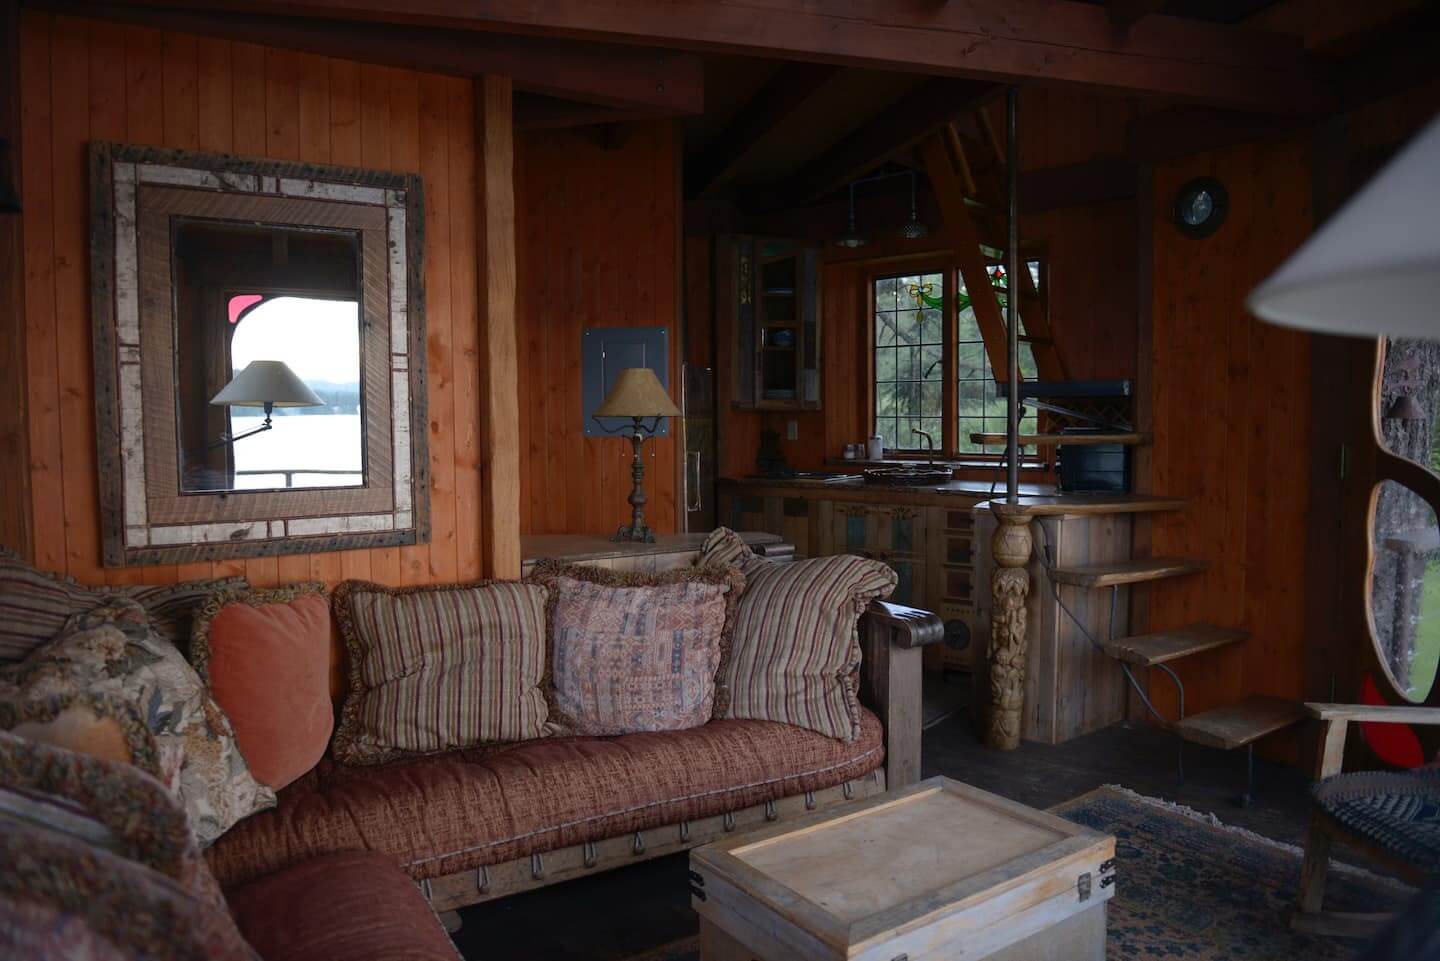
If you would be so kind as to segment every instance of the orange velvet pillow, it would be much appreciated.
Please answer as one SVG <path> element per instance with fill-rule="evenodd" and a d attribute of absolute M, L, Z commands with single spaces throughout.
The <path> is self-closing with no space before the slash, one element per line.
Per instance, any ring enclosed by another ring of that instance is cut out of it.
<path fill-rule="evenodd" d="M 329 599 L 322 584 L 313 583 L 266 591 L 220 591 L 207 600 L 197 615 L 191 641 L 191 661 L 232 723 L 240 749 L 257 781 L 277 790 L 306 774 L 322 758 L 333 732 L 334 716 L 330 694 L 331 619 Z"/>

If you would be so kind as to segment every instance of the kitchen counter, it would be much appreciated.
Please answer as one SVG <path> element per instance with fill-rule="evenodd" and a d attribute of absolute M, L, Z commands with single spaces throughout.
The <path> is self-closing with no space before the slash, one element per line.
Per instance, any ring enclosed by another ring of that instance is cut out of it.
<path fill-rule="evenodd" d="M 1023 490 L 1016 508 L 1031 516 L 1090 516 L 1110 514 L 1134 514 L 1180 510 L 1186 505 L 1183 499 L 1156 495 L 1080 493 L 1027 496 Z M 1000 497 L 977 505 L 977 510 L 988 509 L 991 503 L 1004 504 L 1004 498 Z"/>

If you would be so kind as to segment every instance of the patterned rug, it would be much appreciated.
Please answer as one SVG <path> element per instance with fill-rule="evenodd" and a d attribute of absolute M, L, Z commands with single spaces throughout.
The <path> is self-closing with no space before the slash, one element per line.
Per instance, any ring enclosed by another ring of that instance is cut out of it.
<path fill-rule="evenodd" d="M 1117 892 L 1109 907 L 1107 961 L 1346 961 L 1356 952 L 1354 942 L 1298 935 L 1289 929 L 1288 917 L 1294 901 L 1301 854 L 1298 849 L 1219 822 L 1212 816 L 1109 785 L 1057 806 L 1051 813 L 1117 837 Z M 1408 890 L 1377 875 L 1334 864 L 1327 887 L 1327 909 L 1345 911 L 1392 910 L 1401 904 Z M 698 939 L 689 938 L 641 956 L 631 961 L 699 961 Z"/>

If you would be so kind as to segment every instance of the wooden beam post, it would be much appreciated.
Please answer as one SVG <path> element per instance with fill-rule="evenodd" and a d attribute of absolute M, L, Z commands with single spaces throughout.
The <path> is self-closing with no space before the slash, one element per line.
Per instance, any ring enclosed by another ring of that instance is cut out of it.
<path fill-rule="evenodd" d="M 32 523 L 30 494 L 24 300 L 22 214 L 0 212 L 0 542 L 28 558 L 32 556 Z M 10 185 L 20 191 L 19 22 L 19 0 L 0 0 L 0 141 L 7 141 Z M 0 176 L 4 175 L 6 157 L 0 157 Z"/>
<path fill-rule="evenodd" d="M 486 578 L 519 579 L 521 572 L 519 462 L 518 355 L 515 306 L 516 286 L 516 237 L 514 180 L 513 86 L 510 78 L 487 75 L 475 80 L 478 312 L 481 385 L 481 499 L 484 534 L 482 565 Z"/>

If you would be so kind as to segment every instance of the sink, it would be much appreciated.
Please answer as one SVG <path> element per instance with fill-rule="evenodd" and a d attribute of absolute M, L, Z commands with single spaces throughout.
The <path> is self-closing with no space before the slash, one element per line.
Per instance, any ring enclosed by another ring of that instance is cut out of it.
<path fill-rule="evenodd" d="M 953 472 L 949 469 L 922 467 L 895 467 L 868 469 L 863 472 L 865 483 L 886 486 L 923 486 L 948 483 L 953 478 Z"/>

